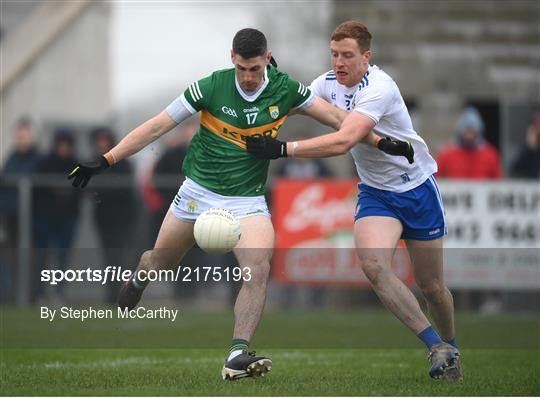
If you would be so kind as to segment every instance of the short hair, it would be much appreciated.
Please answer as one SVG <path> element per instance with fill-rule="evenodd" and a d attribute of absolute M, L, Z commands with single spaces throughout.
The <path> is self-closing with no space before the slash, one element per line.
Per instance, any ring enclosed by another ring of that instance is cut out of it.
<path fill-rule="evenodd" d="M 343 23 L 338 26 L 334 31 L 331 36 L 331 40 L 335 41 L 339 41 L 348 38 L 354 39 L 357 43 L 361 52 L 363 53 L 371 48 L 371 42 L 372 36 L 368 29 L 365 25 L 358 21 L 351 20 Z"/>
<path fill-rule="evenodd" d="M 237 54 L 246 59 L 247 59 L 259 56 L 265 56 L 267 52 L 267 41 L 265 35 L 257 29 L 250 28 L 246 28 L 237 32 L 233 39 L 232 50 Z"/>

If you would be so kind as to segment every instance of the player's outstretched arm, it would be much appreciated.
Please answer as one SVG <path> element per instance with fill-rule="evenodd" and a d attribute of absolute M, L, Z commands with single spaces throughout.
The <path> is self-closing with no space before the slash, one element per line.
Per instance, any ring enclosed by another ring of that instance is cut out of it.
<path fill-rule="evenodd" d="M 288 150 L 289 156 L 311 158 L 327 157 L 341 155 L 346 153 L 370 133 L 375 125 L 373 120 L 356 112 L 353 112 L 348 114 L 341 124 L 341 126 L 338 131 L 310 139 L 288 143 Z"/>
<path fill-rule="evenodd" d="M 340 109 L 321 98 L 316 96 L 310 105 L 305 107 L 299 108 L 296 113 L 311 117 L 319 122 L 335 129 L 336 131 L 340 129 L 341 125 L 348 115 L 347 111 Z M 360 142 L 376 147 L 381 138 L 372 132 L 370 131 Z"/>
<path fill-rule="evenodd" d="M 247 151 L 253 154 L 255 157 L 263 159 L 272 159 L 289 156 L 311 158 L 329 157 L 344 154 L 348 151 L 370 133 L 375 124 L 371 119 L 356 112 L 352 112 L 346 117 L 338 131 L 306 140 L 291 142 L 283 142 L 271 137 L 258 138 L 246 136 L 246 143 Z"/>
<path fill-rule="evenodd" d="M 290 143 L 280 141 L 270 136 L 266 136 L 261 138 L 251 137 L 246 137 L 246 145 L 247 151 L 257 158 L 264 159 L 273 159 L 290 156 L 308 158 L 328 157 L 340 155 L 345 153 L 369 134 L 375 125 L 374 121 L 368 117 L 356 112 L 352 112 L 346 118 L 337 132 L 331 133 L 310 139 Z M 406 157 L 411 165 L 414 161 L 414 150 L 410 143 L 402 141 L 397 141 L 387 138 L 379 140 L 377 147 L 384 152 L 393 155 Z"/>
<path fill-rule="evenodd" d="M 136 153 L 166 133 L 177 126 L 177 122 L 172 119 L 166 111 L 162 111 L 162 112 L 138 126 L 128 134 L 109 152 L 113 158 L 113 162 L 115 163 Z"/>
<path fill-rule="evenodd" d="M 172 119 L 166 111 L 164 111 L 138 126 L 127 135 L 113 148 L 105 154 L 92 161 L 77 164 L 75 168 L 69 173 L 68 179 L 73 179 L 72 186 L 84 188 L 88 183 L 92 176 L 98 174 L 115 163 L 136 153 L 176 126 L 177 122 Z"/>

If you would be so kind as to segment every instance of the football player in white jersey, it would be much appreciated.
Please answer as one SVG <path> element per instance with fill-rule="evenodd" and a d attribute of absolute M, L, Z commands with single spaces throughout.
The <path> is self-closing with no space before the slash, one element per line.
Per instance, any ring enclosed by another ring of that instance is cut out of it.
<path fill-rule="evenodd" d="M 322 75 L 313 81 L 311 88 L 314 94 L 349 112 L 338 131 L 311 139 L 286 143 L 270 137 L 248 139 L 248 151 L 258 158 L 276 158 L 282 156 L 314 158 L 342 155 L 351 150 L 361 182 L 354 230 L 356 249 L 364 271 L 375 291 L 385 306 L 425 343 L 430 353 L 431 367 L 429 376 L 451 380 L 461 380 L 463 376 L 455 336 L 453 299 L 443 280 L 443 236 L 446 232 L 443 204 L 433 175 L 437 170 L 437 166 L 422 138 L 414 131 L 410 116 L 398 87 L 389 75 L 376 66 L 371 65 L 371 35 L 366 26 L 356 21 L 349 21 L 338 26 L 332 35 L 330 46 L 333 70 Z M 427 302 L 429 311 L 440 333 L 433 328 L 413 294 L 392 271 L 391 262 L 399 239 L 404 239 L 411 257 L 415 279 Z M 381 137 L 410 142 L 414 150 L 414 162 L 390 155 L 359 142 L 372 131 Z"/>

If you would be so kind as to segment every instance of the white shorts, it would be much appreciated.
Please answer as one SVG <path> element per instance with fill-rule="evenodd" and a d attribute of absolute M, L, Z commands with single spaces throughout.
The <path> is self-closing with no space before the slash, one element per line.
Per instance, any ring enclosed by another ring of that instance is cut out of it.
<path fill-rule="evenodd" d="M 188 222 L 195 222 L 196 218 L 203 212 L 211 208 L 216 207 L 224 208 L 229 210 L 238 218 L 243 218 L 251 216 L 263 216 L 270 217 L 270 213 L 264 196 L 248 197 L 224 196 L 213 192 L 205 188 L 193 180 L 186 178 L 172 202 L 170 208 L 172 212 L 178 219 Z"/>

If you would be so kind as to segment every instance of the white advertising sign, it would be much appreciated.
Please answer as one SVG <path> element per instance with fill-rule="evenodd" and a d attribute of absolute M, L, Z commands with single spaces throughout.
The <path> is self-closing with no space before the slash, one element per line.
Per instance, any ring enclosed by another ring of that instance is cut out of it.
<path fill-rule="evenodd" d="M 449 233 L 445 239 L 445 279 L 449 286 L 457 288 L 523 290 L 540 290 L 540 184 L 520 181 L 476 182 L 439 181 L 446 212 Z"/>

